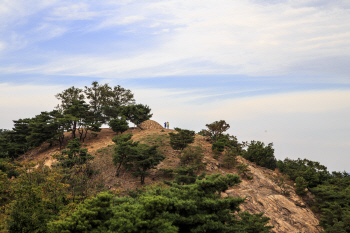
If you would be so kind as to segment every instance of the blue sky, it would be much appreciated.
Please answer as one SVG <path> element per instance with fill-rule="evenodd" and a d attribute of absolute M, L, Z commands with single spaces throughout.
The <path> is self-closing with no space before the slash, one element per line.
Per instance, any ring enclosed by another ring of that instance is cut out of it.
<path fill-rule="evenodd" d="M 0 6 L 0 128 L 12 128 L 12 120 L 27 117 L 32 117 L 42 111 L 50 111 L 58 102 L 53 95 L 71 86 L 83 87 L 95 80 L 112 85 L 120 85 L 133 91 L 137 102 L 150 105 L 154 114 L 153 119 L 159 122 L 169 121 L 171 125 L 198 131 L 213 121 L 224 119 L 231 125 L 229 133 L 237 136 L 242 141 L 259 140 L 266 143 L 273 142 L 276 158 L 306 158 L 319 161 L 331 170 L 350 171 L 350 18 L 350 1 L 258 1 L 254 0 L 246 1 L 219 0 L 163 1 L 86 1 L 2 0 Z"/>

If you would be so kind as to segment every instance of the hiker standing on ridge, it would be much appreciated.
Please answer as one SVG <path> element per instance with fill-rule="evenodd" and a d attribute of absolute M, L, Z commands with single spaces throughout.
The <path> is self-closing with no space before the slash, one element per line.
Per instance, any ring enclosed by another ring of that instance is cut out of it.
<path fill-rule="evenodd" d="M 164 127 L 166 130 L 167 126 L 167 122 L 164 122 Z"/>
<path fill-rule="evenodd" d="M 167 122 L 167 129 L 169 129 L 169 122 Z"/>

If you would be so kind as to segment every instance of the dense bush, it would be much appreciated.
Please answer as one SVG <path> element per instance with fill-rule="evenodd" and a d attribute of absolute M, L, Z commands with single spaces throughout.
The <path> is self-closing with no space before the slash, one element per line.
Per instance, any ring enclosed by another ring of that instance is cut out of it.
<path fill-rule="evenodd" d="M 232 197 L 221 198 L 220 193 L 225 191 L 230 187 L 240 182 L 239 177 L 231 175 L 224 176 L 216 175 L 211 175 L 202 180 L 196 180 L 194 184 L 186 185 L 178 185 L 177 183 L 167 182 L 170 187 L 154 186 L 149 188 L 144 192 L 134 198 L 130 197 L 118 197 L 114 198 L 111 194 L 103 193 L 79 206 L 77 210 L 69 216 L 59 221 L 54 221 L 49 224 L 51 232 L 128 232 L 132 233 L 145 232 L 214 232 L 220 233 L 227 232 L 240 232 L 244 233 L 255 232 L 265 233 L 270 232 L 271 226 L 265 226 L 269 219 L 261 214 L 256 214 L 252 215 L 247 212 L 240 213 L 238 218 L 235 214 L 239 209 L 239 205 L 244 202 L 244 199 Z"/>
<path fill-rule="evenodd" d="M 329 176 L 329 172 L 328 172 L 326 167 L 322 165 L 318 162 L 311 161 L 306 159 L 300 159 L 294 160 L 287 158 L 283 161 L 279 161 L 277 162 L 277 166 L 281 172 L 285 173 L 286 174 L 294 181 L 296 181 L 297 177 L 303 177 L 307 183 L 307 187 L 310 188 L 315 187 L 320 184 L 327 180 Z"/>
<path fill-rule="evenodd" d="M 125 117 L 120 118 L 122 119 L 117 118 L 110 120 L 109 125 L 112 130 L 118 134 L 119 132 L 122 133 L 128 130 L 129 128 L 129 126 L 125 118 Z"/>
<path fill-rule="evenodd" d="M 179 133 L 169 133 L 170 139 L 170 146 L 175 150 L 181 150 L 181 151 L 185 148 L 190 144 L 194 142 L 195 134 L 195 132 L 190 130 L 178 128 L 175 128 L 175 130 Z"/>
<path fill-rule="evenodd" d="M 254 162 L 258 165 L 264 167 L 274 170 L 276 167 L 276 162 L 277 162 L 274 155 L 274 149 L 272 148 L 273 144 L 269 143 L 266 147 L 263 142 L 257 141 L 251 141 L 251 142 L 248 147 L 247 151 L 244 156 L 244 158 L 252 162 Z"/>

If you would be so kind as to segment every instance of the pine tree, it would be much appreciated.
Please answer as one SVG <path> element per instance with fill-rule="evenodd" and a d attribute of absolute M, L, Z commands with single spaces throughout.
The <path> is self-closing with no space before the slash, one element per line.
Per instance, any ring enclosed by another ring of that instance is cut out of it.
<path fill-rule="evenodd" d="M 148 174 L 148 170 L 153 169 L 162 161 L 166 158 L 164 156 L 157 151 L 158 146 L 149 146 L 145 144 L 139 144 L 137 148 L 137 153 L 135 154 L 131 154 L 130 156 L 130 160 L 124 165 L 130 170 L 132 170 L 132 174 L 136 177 L 140 177 L 141 179 L 141 184 L 145 184 L 145 178 Z"/>
<path fill-rule="evenodd" d="M 219 120 L 221 121 L 216 121 L 210 124 L 206 124 L 206 125 L 208 129 L 203 131 L 202 129 L 202 133 L 211 138 L 214 142 L 216 141 L 224 135 L 222 134 L 230 128 L 230 125 L 225 122 L 227 121 L 223 120 Z"/>
<path fill-rule="evenodd" d="M 184 152 L 179 157 L 182 165 L 189 165 L 195 167 L 200 170 L 201 169 L 205 167 L 205 163 L 203 163 L 204 154 L 202 148 L 198 146 L 194 147 L 188 147 L 182 151 Z"/>
<path fill-rule="evenodd" d="M 112 130 L 118 134 L 119 132 L 122 133 L 128 130 L 129 128 L 129 126 L 124 116 L 120 119 L 117 118 L 110 120 L 109 125 Z"/>
<path fill-rule="evenodd" d="M 277 160 L 275 158 L 274 153 L 274 149 L 272 148 L 273 144 L 269 143 L 266 147 L 263 142 L 257 141 L 251 141 L 250 145 L 248 146 L 247 153 L 245 153 L 244 158 L 250 161 L 255 163 L 260 166 L 268 168 L 272 170 L 276 169 L 276 164 Z"/>
<path fill-rule="evenodd" d="M 304 195 L 308 192 L 304 190 L 307 188 L 307 184 L 306 180 L 302 177 L 297 177 L 295 181 L 296 183 L 295 188 L 296 194 L 300 195 Z"/>
<path fill-rule="evenodd" d="M 220 192 L 225 192 L 228 188 L 238 184 L 240 180 L 238 176 L 229 174 L 225 176 L 217 175 L 206 176 L 203 180 L 197 179 L 194 184 L 184 185 L 180 185 L 175 182 L 166 182 L 171 187 L 164 187 L 164 185 L 157 185 L 148 187 L 145 191 L 134 197 L 117 197 L 113 198 L 109 193 L 100 194 L 95 198 L 90 201 L 86 200 L 84 204 L 79 205 L 78 210 L 59 221 L 49 223 L 51 232 L 111 232 L 128 233 L 151 232 L 160 233 L 165 232 L 169 233 L 182 232 L 213 232 L 217 233 L 240 232 L 245 232 L 249 233 L 258 232 L 266 233 L 270 232 L 271 226 L 266 226 L 269 220 L 267 217 L 263 217 L 262 213 L 252 215 L 246 212 L 236 214 L 239 210 L 239 205 L 244 202 L 244 198 L 229 197 L 221 198 Z"/>
<path fill-rule="evenodd" d="M 127 165 L 126 164 L 128 163 L 134 155 L 138 153 L 137 149 L 139 142 L 134 142 L 131 140 L 132 134 L 123 134 L 113 138 L 112 141 L 116 144 L 115 151 L 113 155 L 113 162 L 116 167 L 117 167 L 116 176 L 119 176 L 120 170 L 123 165 L 124 168 L 125 164 L 127 168 L 133 164 Z"/>
<path fill-rule="evenodd" d="M 181 151 L 189 145 L 187 144 L 193 143 L 194 141 L 195 136 L 195 132 L 193 131 L 179 128 L 175 128 L 175 130 L 179 133 L 169 133 L 170 139 L 170 146 L 175 150 L 181 150 Z"/>
<path fill-rule="evenodd" d="M 125 118 L 139 127 L 140 127 L 139 124 L 140 124 L 144 121 L 148 120 L 152 117 L 151 110 L 147 105 L 138 104 L 136 105 L 130 105 L 124 106 L 120 108 L 120 115 L 125 117 Z"/>
<path fill-rule="evenodd" d="M 230 168 L 231 167 L 235 166 L 237 162 L 237 158 L 238 154 L 237 150 L 234 146 L 234 148 L 227 149 L 225 152 L 223 161 L 223 165 L 226 166 L 229 170 Z"/>

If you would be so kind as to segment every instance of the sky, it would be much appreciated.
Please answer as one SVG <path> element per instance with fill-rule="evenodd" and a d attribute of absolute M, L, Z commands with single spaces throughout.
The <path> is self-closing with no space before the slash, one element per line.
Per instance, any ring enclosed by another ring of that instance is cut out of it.
<path fill-rule="evenodd" d="M 267 144 L 273 142 L 276 158 L 282 160 L 288 157 L 292 159 L 303 158 L 319 162 L 327 167 L 329 171 L 350 171 L 350 1 L 304 0 L 293 1 L 285 0 L 215 0 L 176 0 L 159 1 L 107 0 L 96 1 L 54 0 L 1 0 L 0 8 L 0 128 L 11 129 L 15 119 L 33 117 L 43 111 L 51 111 L 60 102 L 53 96 L 72 86 L 79 87 L 90 86 L 93 81 L 112 86 L 120 85 L 134 92 L 136 102 L 149 105 L 153 113 L 152 119 L 160 123 L 169 121 L 170 128 L 177 127 L 200 131 L 205 125 L 223 119 L 230 124 L 229 134 L 237 136 L 239 141 L 261 141 Z"/>

